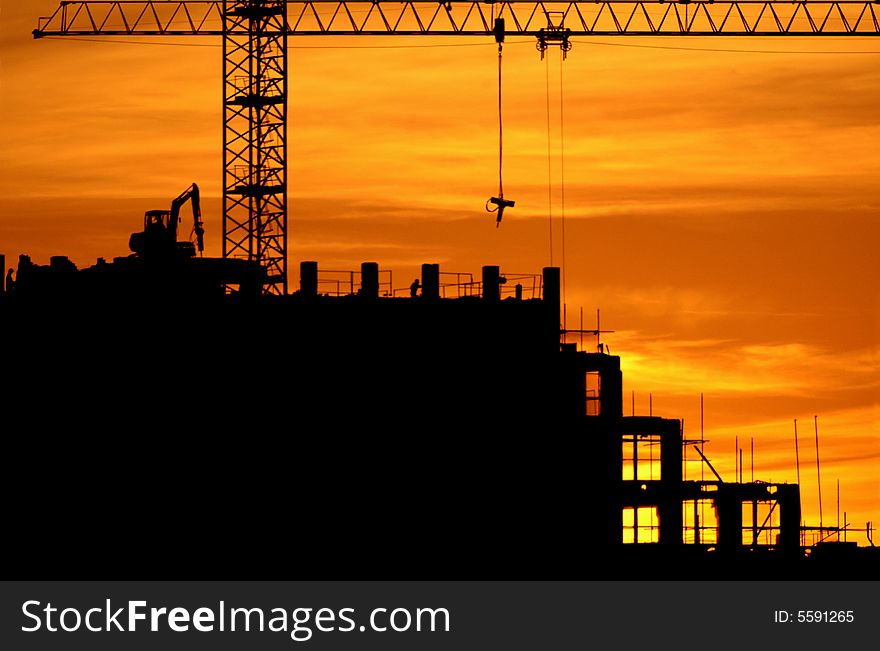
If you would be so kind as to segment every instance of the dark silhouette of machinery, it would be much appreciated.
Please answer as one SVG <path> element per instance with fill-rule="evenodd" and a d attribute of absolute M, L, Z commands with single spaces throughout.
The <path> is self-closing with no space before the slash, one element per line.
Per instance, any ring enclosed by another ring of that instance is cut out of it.
<path fill-rule="evenodd" d="M 204 226 L 201 218 L 200 197 L 198 185 L 194 183 L 173 200 L 169 210 L 149 210 L 144 215 L 144 231 L 131 234 L 129 246 L 133 253 L 146 257 L 159 257 L 194 258 L 197 250 L 200 256 L 204 250 Z M 180 221 L 180 210 L 187 201 L 191 202 L 193 217 L 193 227 L 190 240 L 178 242 L 178 225 Z"/>
<path fill-rule="evenodd" d="M 115 257 L 110 263 L 100 258 L 95 265 L 80 269 L 66 256 L 52 256 L 49 266 L 36 264 L 25 254 L 19 260 L 17 290 L 24 298 L 70 301 L 93 300 L 102 301 L 111 296 L 120 303 L 136 304 L 146 298 L 151 302 L 175 303 L 217 299 L 228 291 L 242 295 L 259 295 L 265 280 L 265 268 L 257 262 L 234 258 L 217 258 L 203 257 L 205 228 L 202 220 L 199 187 L 194 183 L 172 200 L 169 210 L 149 210 L 145 212 L 143 231 L 132 233 L 129 240 L 130 255 Z M 181 208 L 188 202 L 192 204 L 193 226 L 188 240 L 178 240 Z"/>

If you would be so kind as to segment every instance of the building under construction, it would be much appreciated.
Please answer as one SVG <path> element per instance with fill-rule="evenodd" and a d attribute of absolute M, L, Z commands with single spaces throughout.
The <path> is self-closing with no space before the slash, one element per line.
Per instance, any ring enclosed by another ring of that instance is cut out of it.
<path fill-rule="evenodd" d="M 683 450 L 699 442 L 686 441 L 679 419 L 623 415 L 620 357 L 561 342 L 559 268 L 548 267 L 535 276 L 502 274 L 498 267 L 485 266 L 480 277 L 446 273 L 429 263 L 411 288 L 395 293 L 389 273 L 368 262 L 358 272 L 322 272 L 314 262 L 301 262 L 299 290 L 286 296 L 222 292 L 227 272 L 246 279 L 247 268 L 204 274 L 211 261 L 187 254 L 173 263 L 139 264 L 137 254 L 80 270 L 61 257 L 43 268 L 22 257 L 15 291 L 3 295 L 1 320 L 7 352 L 3 383 L 7 414 L 22 445 L 17 508 L 22 558 L 46 557 L 69 568 L 57 550 L 62 539 L 96 567 L 147 562 L 166 568 L 191 568 L 198 557 L 237 570 L 272 567 L 280 560 L 359 572 L 416 567 L 436 576 L 462 569 L 469 575 L 570 578 L 843 576 L 853 579 L 878 568 L 877 550 L 837 541 L 812 547 L 802 545 L 799 486 L 792 484 L 723 481 L 705 457 L 707 480 L 683 480 Z M 47 503 L 67 505 L 51 510 L 37 508 L 28 485 Z M 286 333 L 277 340 L 260 339 L 268 331 Z"/>
<path fill-rule="evenodd" d="M 502 50 L 506 35 L 535 38 L 542 57 L 549 46 L 568 53 L 574 36 L 855 36 L 880 34 L 872 2 L 709 2 L 694 11 L 687 1 L 623 3 L 619 21 L 611 2 L 602 2 L 595 19 L 584 17 L 576 3 L 486 2 L 405 3 L 373 1 L 363 17 L 346 2 L 299 0 L 195 2 L 60 2 L 52 15 L 39 20 L 33 37 L 216 36 L 223 49 L 223 259 L 201 258 L 198 191 L 186 190 L 167 211 L 150 211 L 131 242 L 132 254 L 79 270 L 63 255 L 43 266 L 21 257 L 13 290 L 0 300 L 5 424 L 16 446 L 8 458 L 15 468 L 12 525 L 16 558 L 25 566 L 73 571 L 158 568 L 182 576 L 346 576 L 413 576 L 485 578 L 585 578 L 801 576 L 878 567 L 878 554 L 843 543 L 808 549 L 802 545 L 799 491 L 797 485 L 682 479 L 685 441 L 680 420 L 623 415 L 620 359 L 603 349 L 589 353 L 561 340 L 559 269 L 521 277 L 487 265 L 478 279 L 425 265 L 418 283 L 400 293 L 375 262 L 343 274 L 322 272 L 314 262 L 302 262 L 298 291 L 288 286 L 288 38 L 295 35 L 487 37 L 498 45 L 499 191 L 487 204 L 500 222 L 505 206 L 501 170 Z M 177 240 L 178 210 L 192 199 L 196 245 Z"/>

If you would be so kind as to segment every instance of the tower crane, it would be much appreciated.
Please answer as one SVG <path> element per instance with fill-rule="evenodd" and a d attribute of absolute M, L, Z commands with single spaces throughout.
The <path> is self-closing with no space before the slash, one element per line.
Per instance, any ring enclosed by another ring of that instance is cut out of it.
<path fill-rule="evenodd" d="M 422 2 L 371 0 L 239 0 L 61 1 L 51 16 L 40 18 L 33 37 L 118 36 L 211 36 L 223 39 L 223 256 L 257 261 L 266 268 L 266 293 L 287 294 L 287 150 L 288 38 L 292 36 L 497 36 L 497 19 L 503 19 L 507 36 L 533 36 L 541 53 L 553 45 L 567 52 L 576 36 L 643 36 L 832 37 L 880 36 L 880 2 L 876 0 L 601 0 L 553 2 L 479 0 Z"/>

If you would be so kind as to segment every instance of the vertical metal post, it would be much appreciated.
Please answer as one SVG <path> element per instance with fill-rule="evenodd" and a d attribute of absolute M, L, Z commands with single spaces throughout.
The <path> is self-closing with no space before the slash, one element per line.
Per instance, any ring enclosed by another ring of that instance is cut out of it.
<path fill-rule="evenodd" d="M 704 431 L 704 397 L 701 391 L 700 412 L 700 450 L 703 451 L 705 442 Z M 701 481 L 704 480 L 704 464 L 700 463 L 701 473 Z"/>
<path fill-rule="evenodd" d="M 584 332 L 583 323 L 583 308 L 581 305 L 580 310 L 580 326 L 579 324 L 580 334 L 579 338 L 580 342 L 580 350 L 582 351 L 584 350 L 583 345 L 583 336 Z"/>
<path fill-rule="evenodd" d="M 752 545 L 755 546 L 758 544 L 758 525 L 757 521 L 758 517 L 758 500 L 752 500 Z M 772 521 L 770 524 L 772 525 Z"/>
<path fill-rule="evenodd" d="M 817 416 L 814 416 L 815 439 L 816 445 L 817 473 L 817 477 L 819 501 L 820 525 L 820 532 L 824 534 L 823 528 L 824 524 L 822 506 L 821 478 L 820 469 L 820 465 L 819 446 Z"/>
<path fill-rule="evenodd" d="M 633 480 L 637 481 L 639 480 L 638 467 L 638 434 L 633 434 Z"/>
<path fill-rule="evenodd" d="M 682 445 L 682 480 L 685 481 L 687 480 L 687 448 L 685 432 L 685 419 L 682 417 L 680 425 L 680 437 Z"/>
<path fill-rule="evenodd" d="M 797 419 L 794 419 L 795 453 L 796 451 L 796 470 L 797 484 L 800 490 L 801 484 L 800 474 L 799 457 L 799 450 L 797 428 Z M 805 541 L 804 534 L 801 530 L 801 544 L 803 545 Z M 800 520 L 799 526 L 803 524 L 802 519 Z M 799 489 L 798 499 L 800 500 L 800 491 Z"/>
<path fill-rule="evenodd" d="M 265 293 L 287 294 L 287 116 L 288 72 L 286 0 L 223 0 L 223 79 L 224 112 L 223 257 L 253 260 L 265 267 L 267 274 Z"/>
<path fill-rule="evenodd" d="M 633 528 L 634 526 L 633 535 L 633 540 L 635 544 L 639 543 L 638 532 L 639 532 L 638 521 L 638 506 L 633 506 Z"/>
<path fill-rule="evenodd" d="M 837 483 L 837 541 L 840 542 L 840 482 L 838 478 Z"/>
<path fill-rule="evenodd" d="M 734 482 L 738 482 L 739 473 L 738 456 L 739 451 L 738 438 L 738 434 L 735 438 L 735 465 Z"/>
<path fill-rule="evenodd" d="M 742 448 L 740 448 L 739 451 L 739 483 L 743 483 L 743 469 L 742 452 Z"/>

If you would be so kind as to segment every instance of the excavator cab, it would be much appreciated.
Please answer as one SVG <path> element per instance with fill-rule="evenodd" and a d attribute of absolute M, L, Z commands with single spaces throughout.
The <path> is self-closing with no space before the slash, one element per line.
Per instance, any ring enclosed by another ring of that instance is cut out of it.
<path fill-rule="evenodd" d="M 204 247 L 204 230 L 200 212 L 199 190 L 197 184 L 193 184 L 173 201 L 170 210 L 149 210 L 144 215 L 144 231 L 131 234 L 129 245 L 132 252 L 139 256 L 153 259 L 160 258 L 171 259 L 196 257 L 196 250 L 202 254 Z M 197 242 L 177 240 L 178 225 L 180 221 L 179 212 L 182 205 L 191 199 L 194 221 L 193 232 Z"/>
<path fill-rule="evenodd" d="M 170 211 L 160 210 L 151 210 L 146 212 L 144 221 L 145 227 L 145 231 L 150 230 L 157 230 L 161 229 L 165 231 L 169 230 L 171 216 Z"/>

